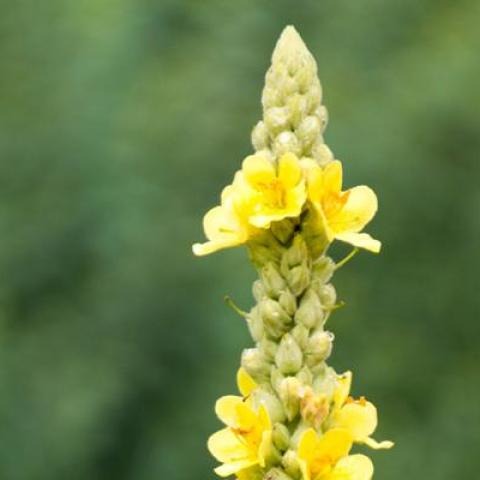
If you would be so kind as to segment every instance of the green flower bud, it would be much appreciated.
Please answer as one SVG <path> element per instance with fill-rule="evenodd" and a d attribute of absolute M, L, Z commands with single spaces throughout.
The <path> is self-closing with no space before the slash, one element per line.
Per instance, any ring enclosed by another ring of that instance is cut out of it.
<path fill-rule="evenodd" d="M 306 362 L 308 366 L 315 366 L 319 363 L 325 360 L 330 356 L 333 344 L 334 336 L 331 332 L 325 331 L 316 331 L 310 338 L 308 342 L 307 349 L 305 354 Z"/>
<path fill-rule="evenodd" d="M 279 338 L 287 329 L 292 320 L 291 318 L 280 305 L 279 303 L 271 299 L 264 299 L 259 305 L 260 312 L 264 326 L 269 335 L 270 335 L 274 338 Z"/>
<path fill-rule="evenodd" d="M 258 348 L 251 348 L 243 350 L 241 358 L 241 364 L 244 369 L 248 372 L 257 383 L 261 383 L 268 378 L 270 373 L 271 365 L 264 353 Z"/>
<path fill-rule="evenodd" d="M 301 477 L 301 470 L 297 455 L 294 450 L 289 450 L 282 456 L 282 465 L 287 473 L 291 477 L 296 479 Z"/>
<path fill-rule="evenodd" d="M 319 135 L 321 130 L 321 125 L 319 119 L 315 116 L 308 116 L 303 118 L 296 131 L 296 133 L 300 140 L 303 142 L 304 146 L 309 147 L 316 139 Z"/>
<path fill-rule="evenodd" d="M 317 373 L 313 383 L 313 388 L 314 392 L 324 393 L 327 397 L 332 398 L 337 384 L 337 376 L 332 367 L 328 367 L 323 363 L 319 366 L 322 367 L 320 372 Z"/>
<path fill-rule="evenodd" d="M 304 325 L 298 324 L 292 329 L 291 333 L 293 337 L 296 341 L 300 348 L 303 350 L 306 348 L 308 340 L 309 335 L 309 331 Z"/>
<path fill-rule="evenodd" d="M 290 125 L 290 110 L 286 107 L 273 107 L 268 109 L 264 113 L 264 119 L 266 127 L 271 135 L 277 135 L 281 132 L 289 129 Z"/>
<path fill-rule="evenodd" d="M 287 99 L 287 106 L 290 111 L 290 123 L 297 129 L 302 120 L 307 114 L 308 106 L 308 101 L 305 95 L 297 93 Z M 297 138 L 302 142 L 303 139 L 297 134 Z M 305 145 L 302 146 L 305 147 Z"/>
<path fill-rule="evenodd" d="M 272 298 L 279 298 L 280 292 L 286 288 L 286 283 L 284 279 L 280 274 L 277 268 L 273 263 L 269 262 L 261 269 L 261 274 L 265 290 L 267 294 Z"/>
<path fill-rule="evenodd" d="M 281 341 L 275 356 L 275 362 L 281 372 L 287 375 L 290 374 L 294 374 L 298 372 L 302 366 L 303 357 L 302 352 L 292 335 L 286 333 L 281 340 Z"/>
<path fill-rule="evenodd" d="M 286 418 L 285 412 L 281 402 L 274 393 L 265 387 L 261 387 L 256 389 L 252 392 L 252 401 L 254 406 L 258 409 L 262 405 L 267 409 L 270 418 L 273 423 L 278 422 L 284 422 Z"/>
<path fill-rule="evenodd" d="M 290 439 L 290 434 L 288 428 L 284 424 L 280 423 L 276 423 L 273 427 L 273 431 L 272 435 L 273 441 L 277 449 L 281 451 L 285 451 L 289 447 Z"/>
<path fill-rule="evenodd" d="M 256 342 L 260 341 L 264 335 L 264 329 L 263 320 L 260 313 L 258 305 L 257 307 L 252 308 L 246 319 L 249 330 L 252 337 Z"/>
<path fill-rule="evenodd" d="M 292 268 L 289 272 L 287 276 L 287 281 L 290 288 L 293 294 L 299 297 L 308 286 L 310 281 L 310 271 L 305 262 L 298 266 Z"/>
<path fill-rule="evenodd" d="M 311 385 L 313 381 L 313 377 L 312 373 L 308 367 L 309 366 L 305 366 L 296 374 L 296 378 L 303 384 L 301 385 Z"/>
<path fill-rule="evenodd" d="M 269 136 L 268 131 L 263 121 L 259 121 L 253 130 L 251 136 L 252 144 L 256 151 L 262 150 L 268 148 L 269 144 Z"/>
<path fill-rule="evenodd" d="M 334 272 L 335 268 L 335 262 L 331 258 L 326 256 L 322 256 L 313 264 L 312 269 L 312 280 L 317 281 L 321 284 L 327 283 L 331 278 Z"/>
<path fill-rule="evenodd" d="M 293 240 L 292 245 L 282 256 L 282 266 L 285 270 L 284 275 L 285 275 L 291 267 L 297 266 L 305 262 L 308 258 L 308 250 L 304 239 L 302 235 L 296 235 Z"/>
<path fill-rule="evenodd" d="M 254 281 L 252 288 L 252 293 L 256 301 L 259 302 L 264 298 L 267 296 L 263 282 L 259 279 L 258 279 Z"/>
<path fill-rule="evenodd" d="M 300 394 L 302 387 L 301 383 L 297 378 L 293 377 L 286 377 L 280 382 L 279 389 L 279 395 L 286 413 L 289 421 L 293 420 L 299 411 L 300 399 Z"/>
<path fill-rule="evenodd" d="M 287 130 L 281 132 L 275 139 L 273 143 L 273 151 L 276 157 L 281 157 L 285 153 L 291 152 L 300 157 L 301 151 L 301 145 L 293 132 Z"/>
<path fill-rule="evenodd" d="M 319 142 L 315 142 L 311 150 L 313 156 L 318 162 L 322 167 L 334 160 L 334 156 L 330 149 L 322 140 L 317 141 Z"/>
<path fill-rule="evenodd" d="M 271 223 L 271 229 L 272 233 L 281 243 L 286 244 L 291 238 L 293 234 L 295 226 L 293 221 L 289 219 L 287 219 L 280 221 Z"/>
<path fill-rule="evenodd" d="M 287 289 L 281 293 L 278 300 L 279 303 L 289 316 L 293 316 L 297 308 L 297 306 L 296 297 L 290 292 L 291 291 Z"/>
<path fill-rule="evenodd" d="M 293 480 L 287 474 L 280 469 L 278 468 L 273 468 L 267 472 L 264 478 L 264 480 Z"/>
<path fill-rule="evenodd" d="M 323 306 L 328 309 L 334 306 L 336 302 L 337 298 L 336 291 L 332 284 L 326 284 L 318 289 L 318 295 Z"/>
<path fill-rule="evenodd" d="M 259 342 L 259 346 L 269 360 L 273 361 L 278 348 L 278 344 L 272 341 L 265 337 Z"/>
<path fill-rule="evenodd" d="M 283 381 L 285 377 L 279 369 L 274 366 L 273 366 L 271 370 L 271 384 L 279 396 L 280 392 L 280 385 L 282 381 Z"/>
<path fill-rule="evenodd" d="M 298 309 L 295 314 L 295 322 L 303 325 L 308 328 L 312 328 L 321 325 L 324 319 L 324 313 L 319 298 L 313 289 L 308 289 L 303 296 Z"/>

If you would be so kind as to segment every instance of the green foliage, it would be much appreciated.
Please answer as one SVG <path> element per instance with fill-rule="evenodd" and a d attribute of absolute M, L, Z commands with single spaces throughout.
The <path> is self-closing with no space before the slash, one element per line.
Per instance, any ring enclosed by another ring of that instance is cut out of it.
<path fill-rule="evenodd" d="M 336 277 L 336 288 L 348 307 L 335 313 L 328 323 L 337 336 L 333 362 L 339 371 L 356 363 L 355 387 L 369 394 L 382 414 L 378 438 L 391 437 L 398 445 L 387 455 L 373 454 L 379 479 L 399 480 L 406 477 L 445 479 L 475 477 L 480 430 L 478 367 L 478 270 L 480 143 L 478 132 L 480 11 L 478 1 L 343 1 L 253 2 L 121 0 L 117 1 L 0 1 L 0 156 L 0 274 L 0 477 L 10 480 L 211 479 L 213 462 L 204 447 L 207 436 L 219 427 L 211 406 L 219 395 L 235 391 L 232 377 L 242 349 L 250 344 L 245 326 L 221 301 L 227 292 L 246 310 L 253 302 L 248 287 L 254 277 L 243 250 L 223 252 L 209 258 L 193 259 L 190 244 L 203 238 L 200 221 L 244 156 L 250 153 L 250 130 L 260 116 L 260 91 L 276 38 L 285 24 L 294 23 L 316 57 L 330 119 L 325 139 L 346 168 L 345 186 L 365 183 L 376 189 L 381 209 L 369 231 L 385 245 L 379 258 L 362 252 Z"/>

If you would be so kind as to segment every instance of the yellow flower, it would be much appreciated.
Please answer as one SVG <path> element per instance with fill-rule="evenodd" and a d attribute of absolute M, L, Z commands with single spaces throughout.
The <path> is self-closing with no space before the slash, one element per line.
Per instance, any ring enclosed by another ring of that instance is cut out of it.
<path fill-rule="evenodd" d="M 347 372 L 338 378 L 338 385 L 335 391 L 333 401 L 333 409 L 331 418 L 330 427 L 344 429 L 351 433 L 354 442 L 365 444 L 374 449 L 386 449 L 391 448 L 394 444 L 390 441 L 386 441 L 378 442 L 371 437 L 377 426 L 378 421 L 377 416 L 377 408 L 363 397 L 356 400 L 349 396 L 351 384 L 352 376 L 351 372 Z"/>
<path fill-rule="evenodd" d="M 288 217 L 295 217 L 299 216 L 306 199 L 305 183 L 302 176 L 302 172 L 298 158 L 293 153 L 285 153 L 280 157 L 277 169 L 273 163 L 259 154 L 251 155 L 243 161 L 241 173 L 236 179 L 238 187 L 245 190 L 250 198 L 249 224 L 261 228 L 268 228 L 272 222 L 281 220 Z"/>
<path fill-rule="evenodd" d="M 349 243 L 357 247 L 366 249 L 378 253 L 381 247 L 381 243 L 365 233 L 358 233 L 370 222 L 377 210 L 377 198 L 373 190 L 366 186 L 358 186 L 342 192 L 342 165 L 340 161 L 336 160 L 326 165 L 323 169 L 318 165 L 308 164 L 307 170 L 308 188 L 308 196 L 318 213 L 329 243 L 335 239 Z"/>
<path fill-rule="evenodd" d="M 299 216 L 306 199 L 305 183 L 299 161 L 294 154 L 286 153 L 279 160 L 277 167 L 270 161 L 258 154 L 248 156 L 243 162 L 241 170 L 236 172 L 233 183 L 224 189 L 221 196 L 221 205 L 215 207 L 208 211 L 204 218 L 203 225 L 208 242 L 201 244 L 193 244 L 193 251 L 195 255 L 206 255 L 221 249 L 237 246 L 247 242 L 249 238 L 257 234 L 260 230 L 269 228 L 271 223 L 289 217 Z"/>
<path fill-rule="evenodd" d="M 297 453 L 302 473 L 303 480 L 370 480 L 373 474 L 373 465 L 369 458 L 364 455 L 348 455 L 352 445 L 352 439 L 351 435 L 348 431 L 341 429 L 332 429 L 320 436 L 312 429 L 308 429 L 302 435 L 299 441 L 298 449 Z"/>
<path fill-rule="evenodd" d="M 239 390 L 243 397 L 249 397 L 252 392 L 257 386 L 256 382 L 253 379 L 246 371 L 246 370 L 240 367 L 237 373 L 237 385 Z"/>
<path fill-rule="evenodd" d="M 224 396 L 218 400 L 215 407 L 217 416 L 228 426 L 213 434 L 208 441 L 208 447 L 213 456 L 223 464 L 215 469 L 215 473 L 222 477 L 226 477 L 256 465 L 265 467 L 265 459 L 271 445 L 272 429 L 271 422 L 266 408 L 262 405 L 256 413 L 248 403 L 242 397 L 234 396 Z"/>

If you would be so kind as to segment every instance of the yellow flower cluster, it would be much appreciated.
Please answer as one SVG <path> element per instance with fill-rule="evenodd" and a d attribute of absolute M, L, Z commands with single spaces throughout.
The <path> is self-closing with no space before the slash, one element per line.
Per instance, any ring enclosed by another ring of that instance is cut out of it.
<path fill-rule="evenodd" d="M 294 456 L 303 480 L 369 480 L 373 474 L 373 466 L 371 461 L 366 455 L 358 454 L 349 455 L 354 443 L 364 444 L 374 449 L 389 449 L 394 443 L 389 441 L 377 442 L 370 437 L 377 427 L 377 412 L 375 406 L 363 397 L 357 400 L 349 396 L 352 378 L 351 371 L 344 374 L 337 376 L 336 387 L 330 400 L 327 405 L 329 411 L 317 428 L 307 428 L 306 423 L 299 428 L 300 434 Z M 224 396 L 217 401 L 216 414 L 228 426 L 211 436 L 208 443 L 208 447 L 213 456 L 223 464 L 214 470 L 219 476 L 224 477 L 234 474 L 241 480 L 250 480 L 255 478 L 256 473 L 255 466 L 264 467 L 272 448 L 272 424 L 267 408 L 261 403 L 257 412 L 251 401 L 251 396 L 257 387 L 253 379 L 241 367 L 237 376 L 238 387 L 242 396 Z"/>
<path fill-rule="evenodd" d="M 373 252 L 379 252 L 381 243 L 365 233 L 359 233 L 377 212 L 377 199 L 375 194 L 368 186 L 358 186 L 342 192 L 342 166 L 339 160 L 332 161 L 322 168 L 312 159 L 299 159 L 291 152 L 282 155 L 276 163 L 257 153 L 246 158 L 243 162 L 241 170 L 236 172 L 233 182 L 223 190 L 220 205 L 213 208 L 204 216 L 204 230 L 209 242 L 194 245 L 193 250 L 196 255 L 205 255 L 218 250 L 243 244 L 271 226 L 272 222 L 277 222 L 287 218 L 298 218 L 304 211 L 311 211 L 316 216 L 315 228 L 331 242 L 336 239 Z"/>

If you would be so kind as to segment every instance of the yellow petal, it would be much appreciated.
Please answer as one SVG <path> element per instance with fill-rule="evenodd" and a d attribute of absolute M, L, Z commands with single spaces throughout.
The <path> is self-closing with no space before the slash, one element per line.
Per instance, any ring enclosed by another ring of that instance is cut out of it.
<path fill-rule="evenodd" d="M 300 438 L 298 446 L 298 457 L 303 460 L 308 464 L 313 460 L 317 446 L 318 442 L 318 437 L 315 431 L 311 428 L 302 433 Z"/>
<path fill-rule="evenodd" d="M 244 459 L 246 460 L 235 461 L 237 462 L 226 463 L 214 469 L 214 472 L 221 477 L 227 477 L 249 467 L 253 465 L 257 464 L 257 461 L 253 459 Z"/>
<path fill-rule="evenodd" d="M 239 426 L 238 412 L 237 410 L 238 406 L 243 404 L 243 398 L 238 396 L 228 395 L 224 396 L 217 400 L 215 407 L 215 411 L 220 420 L 228 426 L 236 428 Z"/>
<path fill-rule="evenodd" d="M 332 463 L 336 463 L 337 460 L 347 455 L 351 448 L 353 442 L 352 435 L 346 430 L 338 428 L 334 428 L 329 430 L 319 439 L 315 453 L 315 456 L 319 457 L 328 456 Z"/>
<path fill-rule="evenodd" d="M 322 170 L 320 166 L 316 165 L 311 165 L 308 170 L 307 175 L 308 196 L 311 201 L 319 203 L 324 195 L 324 175 Z"/>
<path fill-rule="evenodd" d="M 377 442 L 377 441 L 370 437 L 367 438 L 362 442 L 369 447 L 375 450 L 384 449 L 389 449 L 393 447 L 394 446 L 394 442 L 386 440 L 381 442 Z"/>
<path fill-rule="evenodd" d="M 340 161 L 336 160 L 329 163 L 324 167 L 323 172 L 323 188 L 326 193 L 340 193 L 342 186 L 342 179 L 343 175 L 342 170 L 342 165 Z"/>
<path fill-rule="evenodd" d="M 357 186 L 345 192 L 348 196 L 346 203 L 340 211 L 329 220 L 330 227 L 337 233 L 351 232 L 353 233 L 360 232 L 368 222 L 372 219 L 376 212 L 378 207 L 377 197 L 373 190 L 366 186 Z"/>
<path fill-rule="evenodd" d="M 334 405 L 336 409 L 340 408 L 345 402 L 349 395 L 351 387 L 352 381 L 352 371 L 347 371 L 342 374 L 337 376 L 337 386 L 335 390 L 333 399 L 334 401 Z"/>
<path fill-rule="evenodd" d="M 208 441 L 207 445 L 210 452 L 219 462 L 225 463 L 229 463 L 251 458 L 251 452 L 238 435 L 233 432 L 230 428 L 225 428 L 211 435 Z"/>
<path fill-rule="evenodd" d="M 237 385 L 240 392 L 242 396 L 246 397 L 250 395 L 253 390 L 257 387 L 256 383 L 250 375 L 241 367 L 237 373 Z"/>
<path fill-rule="evenodd" d="M 352 435 L 354 441 L 361 442 L 372 434 L 375 430 L 377 426 L 377 411 L 375 406 L 369 402 L 364 403 L 352 402 L 344 405 L 341 409 L 336 412 L 334 419 L 334 423 L 336 427 L 343 428 L 349 431 Z"/>
<path fill-rule="evenodd" d="M 245 180 L 254 188 L 260 188 L 262 184 L 270 183 L 276 176 L 274 165 L 268 160 L 260 155 L 257 154 L 246 157 L 242 164 L 242 170 Z"/>
<path fill-rule="evenodd" d="M 286 153 L 282 155 L 279 161 L 278 172 L 278 177 L 279 179 L 287 189 L 295 187 L 297 185 L 301 178 L 302 173 L 298 159 L 293 153 Z"/>
<path fill-rule="evenodd" d="M 365 249 L 374 253 L 379 253 L 381 246 L 381 242 L 373 238 L 367 233 L 338 233 L 334 235 L 336 239 L 350 244 L 356 247 Z"/>
<path fill-rule="evenodd" d="M 238 428 L 242 430 L 247 431 L 253 429 L 259 422 L 259 418 L 251 408 L 248 404 L 243 401 L 236 406 L 236 419 Z"/>
<path fill-rule="evenodd" d="M 270 450 L 271 445 L 272 441 L 272 430 L 267 430 L 262 433 L 261 441 L 258 452 L 258 459 L 260 467 L 264 467 L 266 463 L 266 458 Z"/>
<path fill-rule="evenodd" d="M 268 411 L 264 405 L 262 404 L 259 409 L 258 419 L 262 430 L 270 430 L 271 428 L 271 422 L 270 417 Z"/>
<path fill-rule="evenodd" d="M 348 456 L 339 460 L 334 469 L 329 475 L 321 480 L 369 480 L 372 478 L 374 469 L 371 461 L 367 456 L 359 454 Z"/>

